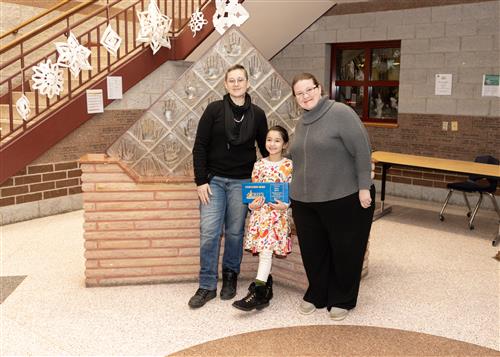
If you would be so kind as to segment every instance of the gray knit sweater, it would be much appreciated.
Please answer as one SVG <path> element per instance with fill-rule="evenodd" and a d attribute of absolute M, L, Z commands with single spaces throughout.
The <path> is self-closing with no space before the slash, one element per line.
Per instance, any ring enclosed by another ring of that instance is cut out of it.
<path fill-rule="evenodd" d="M 368 135 L 364 126 L 355 112 L 345 104 L 333 101 L 324 96 L 313 109 L 305 112 L 297 124 L 295 130 L 295 137 L 290 148 L 290 152 L 294 167 L 290 195 L 292 199 L 304 202 L 323 202 L 338 199 L 354 193 L 362 189 L 369 189 L 372 183 L 370 176 L 371 172 L 371 149 Z"/>

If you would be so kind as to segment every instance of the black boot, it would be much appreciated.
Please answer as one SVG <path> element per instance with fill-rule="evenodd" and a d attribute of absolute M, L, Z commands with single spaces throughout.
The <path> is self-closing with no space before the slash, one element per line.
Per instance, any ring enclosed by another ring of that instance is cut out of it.
<path fill-rule="evenodd" d="M 269 292 L 270 288 L 266 285 L 261 286 L 257 286 L 253 281 L 249 287 L 247 296 L 240 300 L 233 302 L 233 307 L 245 311 L 250 311 L 254 309 L 260 310 L 269 306 Z"/>
<path fill-rule="evenodd" d="M 272 275 L 269 275 L 266 284 L 267 289 L 268 288 L 266 297 L 269 301 L 270 300 L 273 298 L 273 290 L 272 288 L 273 284 L 273 280 Z"/>
<path fill-rule="evenodd" d="M 237 281 L 238 274 L 235 272 L 228 269 L 224 269 L 222 275 L 223 273 L 223 281 L 222 288 L 220 294 L 220 298 L 223 300 L 227 300 L 231 299 L 236 295 Z"/>

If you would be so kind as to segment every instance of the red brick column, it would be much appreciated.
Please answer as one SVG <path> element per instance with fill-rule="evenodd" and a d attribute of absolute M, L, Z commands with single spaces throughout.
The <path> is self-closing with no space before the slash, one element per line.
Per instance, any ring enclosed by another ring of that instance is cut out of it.
<path fill-rule="evenodd" d="M 80 160 L 82 173 L 82 185 L 84 205 L 84 232 L 86 265 L 85 272 L 86 286 L 99 286 L 197 280 L 199 269 L 199 205 L 195 186 L 192 180 L 167 183 L 146 183 L 136 182 L 120 164 L 117 160 L 108 158 L 103 155 L 86 155 Z M 242 265 L 242 275 L 255 276 L 257 258 L 245 253 Z"/>

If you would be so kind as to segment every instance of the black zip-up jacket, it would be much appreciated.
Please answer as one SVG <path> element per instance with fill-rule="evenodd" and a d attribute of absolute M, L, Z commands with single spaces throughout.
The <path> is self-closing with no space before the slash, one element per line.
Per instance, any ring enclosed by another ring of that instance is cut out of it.
<path fill-rule="evenodd" d="M 205 110 L 199 122 L 195 141 L 193 149 L 193 163 L 194 167 L 195 181 L 198 186 L 209 182 L 211 177 L 216 176 L 239 179 L 243 179 L 250 178 L 253 167 L 256 160 L 256 153 L 255 142 L 256 140 L 262 157 L 267 157 L 268 153 L 265 147 L 266 136 L 268 128 L 266 116 L 263 110 L 252 103 L 255 124 L 253 137 L 245 143 L 235 146 L 229 144 L 225 132 L 224 103 L 220 99 L 209 104 Z"/>

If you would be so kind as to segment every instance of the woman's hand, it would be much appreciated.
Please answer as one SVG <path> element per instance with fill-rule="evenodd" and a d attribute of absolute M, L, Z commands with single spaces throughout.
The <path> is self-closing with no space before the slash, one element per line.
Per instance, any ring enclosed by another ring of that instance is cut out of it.
<path fill-rule="evenodd" d="M 370 191 L 367 189 L 361 189 L 363 190 L 359 190 L 359 199 L 360 203 L 363 208 L 369 208 L 372 202 L 370 194 Z"/>
<path fill-rule="evenodd" d="M 265 199 L 264 201 L 264 197 L 260 196 L 256 198 L 249 204 L 249 208 L 252 210 L 256 210 L 259 209 L 263 206 Z"/>
<path fill-rule="evenodd" d="M 207 183 L 199 186 L 197 186 L 197 191 L 199 199 L 200 200 L 202 204 L 206 205 L 208 204 L 210 200 L 210 196 L 212 195 L 212 192 L 208 183 Z"/>
<path fill-rule="evenodd" d="M 276 200 L 277 203 L 269 203 L 270 207 L 277 210 L 287 210 L 289 206 L 289 205 L 279 200 Z"/>

